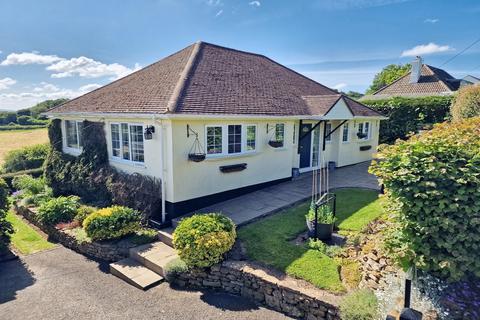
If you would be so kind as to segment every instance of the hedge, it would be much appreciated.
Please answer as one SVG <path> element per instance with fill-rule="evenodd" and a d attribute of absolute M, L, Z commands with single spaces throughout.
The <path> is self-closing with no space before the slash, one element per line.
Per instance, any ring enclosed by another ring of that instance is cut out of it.
<path fill-rule="evenodd" d="M 405 139 L 412 132 L 416 132 L 426 126 L 433 124 L 442 122 L 449 118 L 449 111 L 451 102 L 453 98 L 452 96 L 435 96 L 431 97 L 422 97 L 414 98 L 394 97 L 389 99 L 373 100 L 362 100 L 361 102 L 388 117 L 388 120 L 381 121 L 380 130 L 380 143 L 392 143 L 397 139 Z"/>
<path fill-rule="evenodd" d="M 442 277 L 457 280 L 471 274 L 480 275 L 480 261 L 478 255 L 480 245 L 480 117 L 461 122 L 436 125 L 433 130 L 413 137 L 406 141 L 399 141 L 394 145 L 381 148 L 377 159 L 372 164 L 370 172 L 378 176 L 384 185 L 389 207 L 395 219 L 397 226 L 387 238 L 387 248 L 402 265 L 413 263 L 423 269 Z"/>
<path fill-rule="evenodd" d="M 48 144 L 39 144 L 35 145 L 29 146 L 9 151 L 5 156 L 2 170 L 6 173 L 9 173 L 38 168 L 42 167 L 44 161 L 48 153 L 49 148 Z"/>
<path fill-rule="evenodd" d="M 0 125 L 0 131 L 5 131 L 22 130 L 26 130 L 37 129 L 46 128 L 47 126 L 47 124 L 41 124 L 37 125 Z"/>
<path fill-rule="evenodd" d="M 34 177 L 38 177 L 42 176 L 43 172 L 43 168 L 35 168 L 37 169 L 32 169 L 3 174 L 0 175 L 0 179 L 6 180 L 5 181 L 10 188 L 12 188 L 12 182 L 15 177 L 23 175 L 30 175 Z"/>

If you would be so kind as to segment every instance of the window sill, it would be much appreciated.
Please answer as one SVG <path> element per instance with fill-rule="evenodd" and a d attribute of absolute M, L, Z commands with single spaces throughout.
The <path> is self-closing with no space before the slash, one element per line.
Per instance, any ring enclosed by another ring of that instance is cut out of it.
<path fill-rule="evenodd" d="M 110 157 L 109 160 L 110 161 L 114 163 L 122 164 L 137 168 L 146 169 L 146 167 L 144 163 L 131 161 L 127 160 L 120 159 L 112 157 Z"/>
<path fill-rule="evenodd" d="M 216 154 L 208 155 L 207 153 L 205 161 L 218 161 L 231 159 L 249 157 L 254 156 L 260 153 L 256 152 L 247 152 L 236 154 L 231 154 L 223 155 L 225 154 L 218 155 L 214 155 Z"/>
<path fill-rule="evenodd" d="M 82 148 L 78 148 L 64 147 L 63 149 L 64 153 L 71 154 L 69 155 L 79 156 L 83 151 L 83 149 Z"/>

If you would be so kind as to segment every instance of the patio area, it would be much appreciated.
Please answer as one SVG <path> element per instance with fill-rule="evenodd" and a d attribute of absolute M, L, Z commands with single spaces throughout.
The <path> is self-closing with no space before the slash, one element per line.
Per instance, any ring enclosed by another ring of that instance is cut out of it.
<path fill-rule="evenodd" d="M 282 183 L 250 193 L 197 210 L 193 213 L 221 212 L 231 218 L 237 226 L 244 225 L 262 217 L 279 211 L 283 209 L 297 204 L 310 198 L 312 185 L 312 172 L 303 174 L 294 180 Z M 330 189 L 346 188 L 348 187 L 381 190 L 377 180 L 374 175 L 368 173 L 368 169 L 370 161 L 358 164 L 341 168 L 337 168 L 330 172 L 329 181 Z M 181 217 L 173 220 L 174 227 L 182 218 Z"/>

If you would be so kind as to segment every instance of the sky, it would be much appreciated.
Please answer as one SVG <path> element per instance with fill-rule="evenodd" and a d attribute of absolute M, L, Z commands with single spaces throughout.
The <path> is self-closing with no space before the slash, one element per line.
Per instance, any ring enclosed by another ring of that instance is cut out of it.
<path fill-rule="evenodd" d="M 44 100 L 63 97 L 72 98 L 97 88 L 165 57 L 199 40 L 237 49 L 263 54 L 325 85 L 344 91 L 364 92 L 377 72 L 390 63 L 408 63 L 421 54 L 425 63 L 442 68 L 458 78 L 469 74 L 480 77 L 480 41 L 466 51 L 462 51 L 480 38 L 480 1 L 476 0 L 266 0 L 95 0 L 30 0 L 0 0 L 0 109 L 17 110 Z"/>

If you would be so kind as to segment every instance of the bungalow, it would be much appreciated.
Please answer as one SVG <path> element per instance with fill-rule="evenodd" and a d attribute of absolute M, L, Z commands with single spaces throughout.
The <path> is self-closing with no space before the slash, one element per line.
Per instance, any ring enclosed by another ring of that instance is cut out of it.
<path fill-rule="evenodd" d="M 82 140 L 79 134 L 83 120 L 103 122 L 111 166 L 128 173 L 139 173 L 160 179 L 162 186 L 162 211 L 154 219 L 162 222 L 205 206 L 276 183 L 292 179 L 292 175 L 314 169 L 326 163 L 340 167 L 370 160 L 377 146 L 381 114 L 262 55 L 227 48 L 203 42 L 197 42 L 157 62 L 112 83 L 49 110 L 46 115 L 62 121 L 63 152 L 78 156 L 82 151 Z"/>

